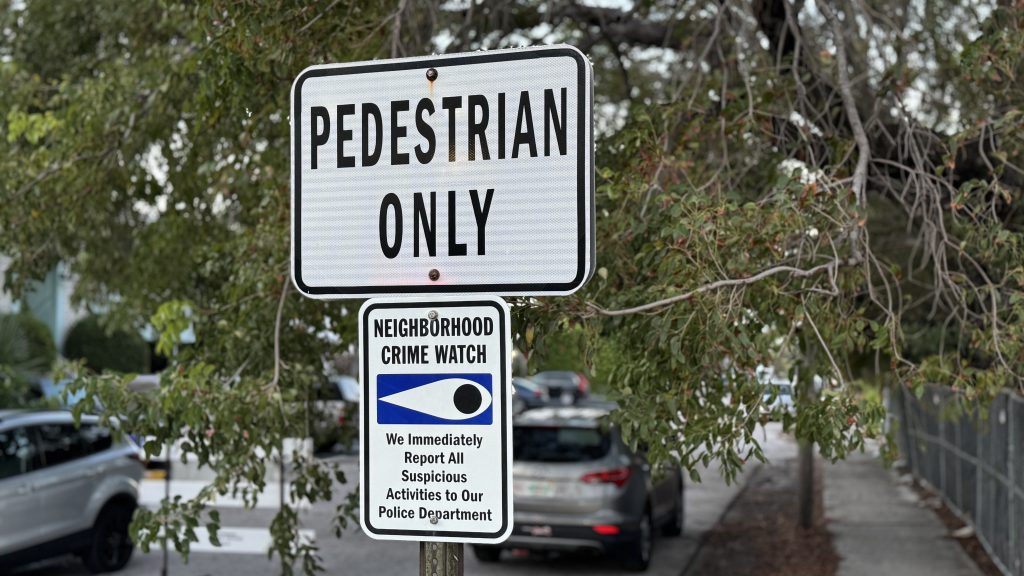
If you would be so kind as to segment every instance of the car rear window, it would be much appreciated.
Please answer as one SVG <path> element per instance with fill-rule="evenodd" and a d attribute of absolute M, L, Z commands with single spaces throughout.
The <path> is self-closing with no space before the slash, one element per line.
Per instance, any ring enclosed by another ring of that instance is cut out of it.
<path fill-rule="evenodd" d="M 517 426 L 513 432 L 513 459 L 519 461 L 552 462 L 580 462 L 600 459 L 608 453 L 610 445 L 609 433 L 593 428 L 551 427 Z"/>

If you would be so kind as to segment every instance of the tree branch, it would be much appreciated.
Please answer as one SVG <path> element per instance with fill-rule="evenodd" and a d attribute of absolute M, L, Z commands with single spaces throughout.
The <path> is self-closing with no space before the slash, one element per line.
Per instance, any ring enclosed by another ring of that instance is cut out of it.
<path fill-rule="evenodd" d="M 280 367 L 281 363 L 280 356 L 280 341 L 281 325 L 285 301 L 291 285 L 290 278 L 284 278 L 276 316 L 274 334 L 274 372 L 272 380 L 268 385 L 269 390 L 277 387 L 280 377 Z"/>
<path fill-rule="evenodd" d="M 546 2 L 544 11 L 534 8 L 530 8 L 512 3 L 484 3 L 480 7 L 486 15 L 480 22 L 481 31 L 490 32 L 497 30 L 505 32 L 528 30 L 544 23 L 556 26 L 563 22 L 573 22 L 580 26 L 600 28 L 602 34 L 606 36 L 609 42 L 645 47 L 680 48 L 686 43 L 702 40 L 689 34 L 684 20 L 671 18 L 645 18 L 624 10 L 584 5 L 572 0 Z M 464 20 L 469 16 L 467 10 L 449 12 Z M 459 49 L 468 49 L 463 43 L 461 38 L 456 37 L 454 46 Z"/>
<path fill-rule="evenodd" d="M 722 288 L 748 285 L 778 274 L 787 273 L 794 278 L 808 277 L 827 271 L 834 275 L 839 263 L 834 260 L 808 269 L 802 269 L 786 265 L 777 266 L 762 271 L 746 278 L 720 280 L 703 285 L 688 292 L 634 307 L 615 310 L 608 310 L 595 303 L 589 301 L 585 304 L 597 314 L 614 317 L 630 315 L 649 311 L 668 306 L 691 299 L 700 294 Z"/>
<path fill-rule="evenodd" d="M 402 19 L 407 3 L 407 0 L 400 0 L 399 5 L 393 17 L 394 22 L 392 30 L 391 47 L 391 57 L 396 58 L 400 56 L 402 51 L 401 41 Z"/>
<path fill-rule="evenodd" d="M 863 211 L 866 207 L 865 197 L 868 166 L 871 154 L 871 150 L 867 135 L 864 129 L 852 90 L 848 67 L 848 62 L 842 28 L 835 14 L 826 2 L 817 2 L 818 7 L 829 23 L 833 33 L 837 54 L 837 63 L 839 82 L 839 90 L 850 126 L 858 149 L 858 159 L 854 173 L 852 186 L 855 196 L 858 208 Z"/>

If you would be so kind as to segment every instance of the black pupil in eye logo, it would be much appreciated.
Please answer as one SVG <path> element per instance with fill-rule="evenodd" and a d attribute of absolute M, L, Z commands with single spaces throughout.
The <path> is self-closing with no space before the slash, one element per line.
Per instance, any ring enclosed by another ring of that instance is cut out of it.
<path fill-rule="evenodd" d="M 464 384 L 455 391 L 453 399 L 455 407 L 461 412 L 465 414 L 471 414 L 478 410 L 482 402 L 482 397 L 478 388 L 471 384 Z"/>

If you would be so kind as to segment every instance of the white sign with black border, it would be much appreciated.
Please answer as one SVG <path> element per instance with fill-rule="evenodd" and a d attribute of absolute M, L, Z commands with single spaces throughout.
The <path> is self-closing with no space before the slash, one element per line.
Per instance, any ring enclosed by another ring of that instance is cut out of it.
<path fill-rule="evenodd" d="M 509 349 L 511 345 L 509 308 L 501 298 L 490 296 L 467 296 L 454 298 L 384 298 L 368 300 L 360 309 L 359 324 L 361 398 L 360 421 L 360 521 L 363 531 L 374 539 L 480 543 L 502 543 L 512 531 L 510 365 Z"/>
<path fill-rule="evenodd" d="M 313 298 L 352 298 L 391 295 L 482 293 L 505 295 L 568 295 L 589 281 L 595 266 L 592 66 L 586 56 L 569 45 L 539 47 L 307 67 L 292 86 L 292 278 L 298 290 Z"/>

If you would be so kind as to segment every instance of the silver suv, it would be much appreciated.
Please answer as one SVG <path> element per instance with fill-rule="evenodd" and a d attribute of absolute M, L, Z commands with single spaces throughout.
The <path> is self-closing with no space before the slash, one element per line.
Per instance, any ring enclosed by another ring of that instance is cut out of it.
<path fill-rule="evenodd" d="M 0 573 L 18 565 L 68 553 L 78 554 L 90 572 L 97 573 L 119 570 L 128 563 L 133 547 L 128 535 L 128 527 L 137 504 L 139 484 L 143 471 L 137 448 L 115 431 L 99 426 L 95 417 L 83 417 L 79 427 L 75 427 L 71 413 L 62 411 L 0 411 L 0 518 Z"/>
<path fill-rule="evenodd" d="M 674 536 L 682 533 L 684 508 L 682 475 L 676 466 L 660 474 L 652 474 L 650 464 L 623 443 L 616 428 L 604 422 L 609 410 L 599 408 L 566 407 L 529 409 L 514 420 L 513 443 L 514 528 L 510 537 L 499 546 L 474 546 L 474 554 L 482 562 L 498 561 L 502 548 L 521 548 L 537 550 L 585 550 L 610 553 L 620 559 L 627 569 L 645 571 L 650 562 L 655 529 L 661 526 L 663 534 Z"/>

